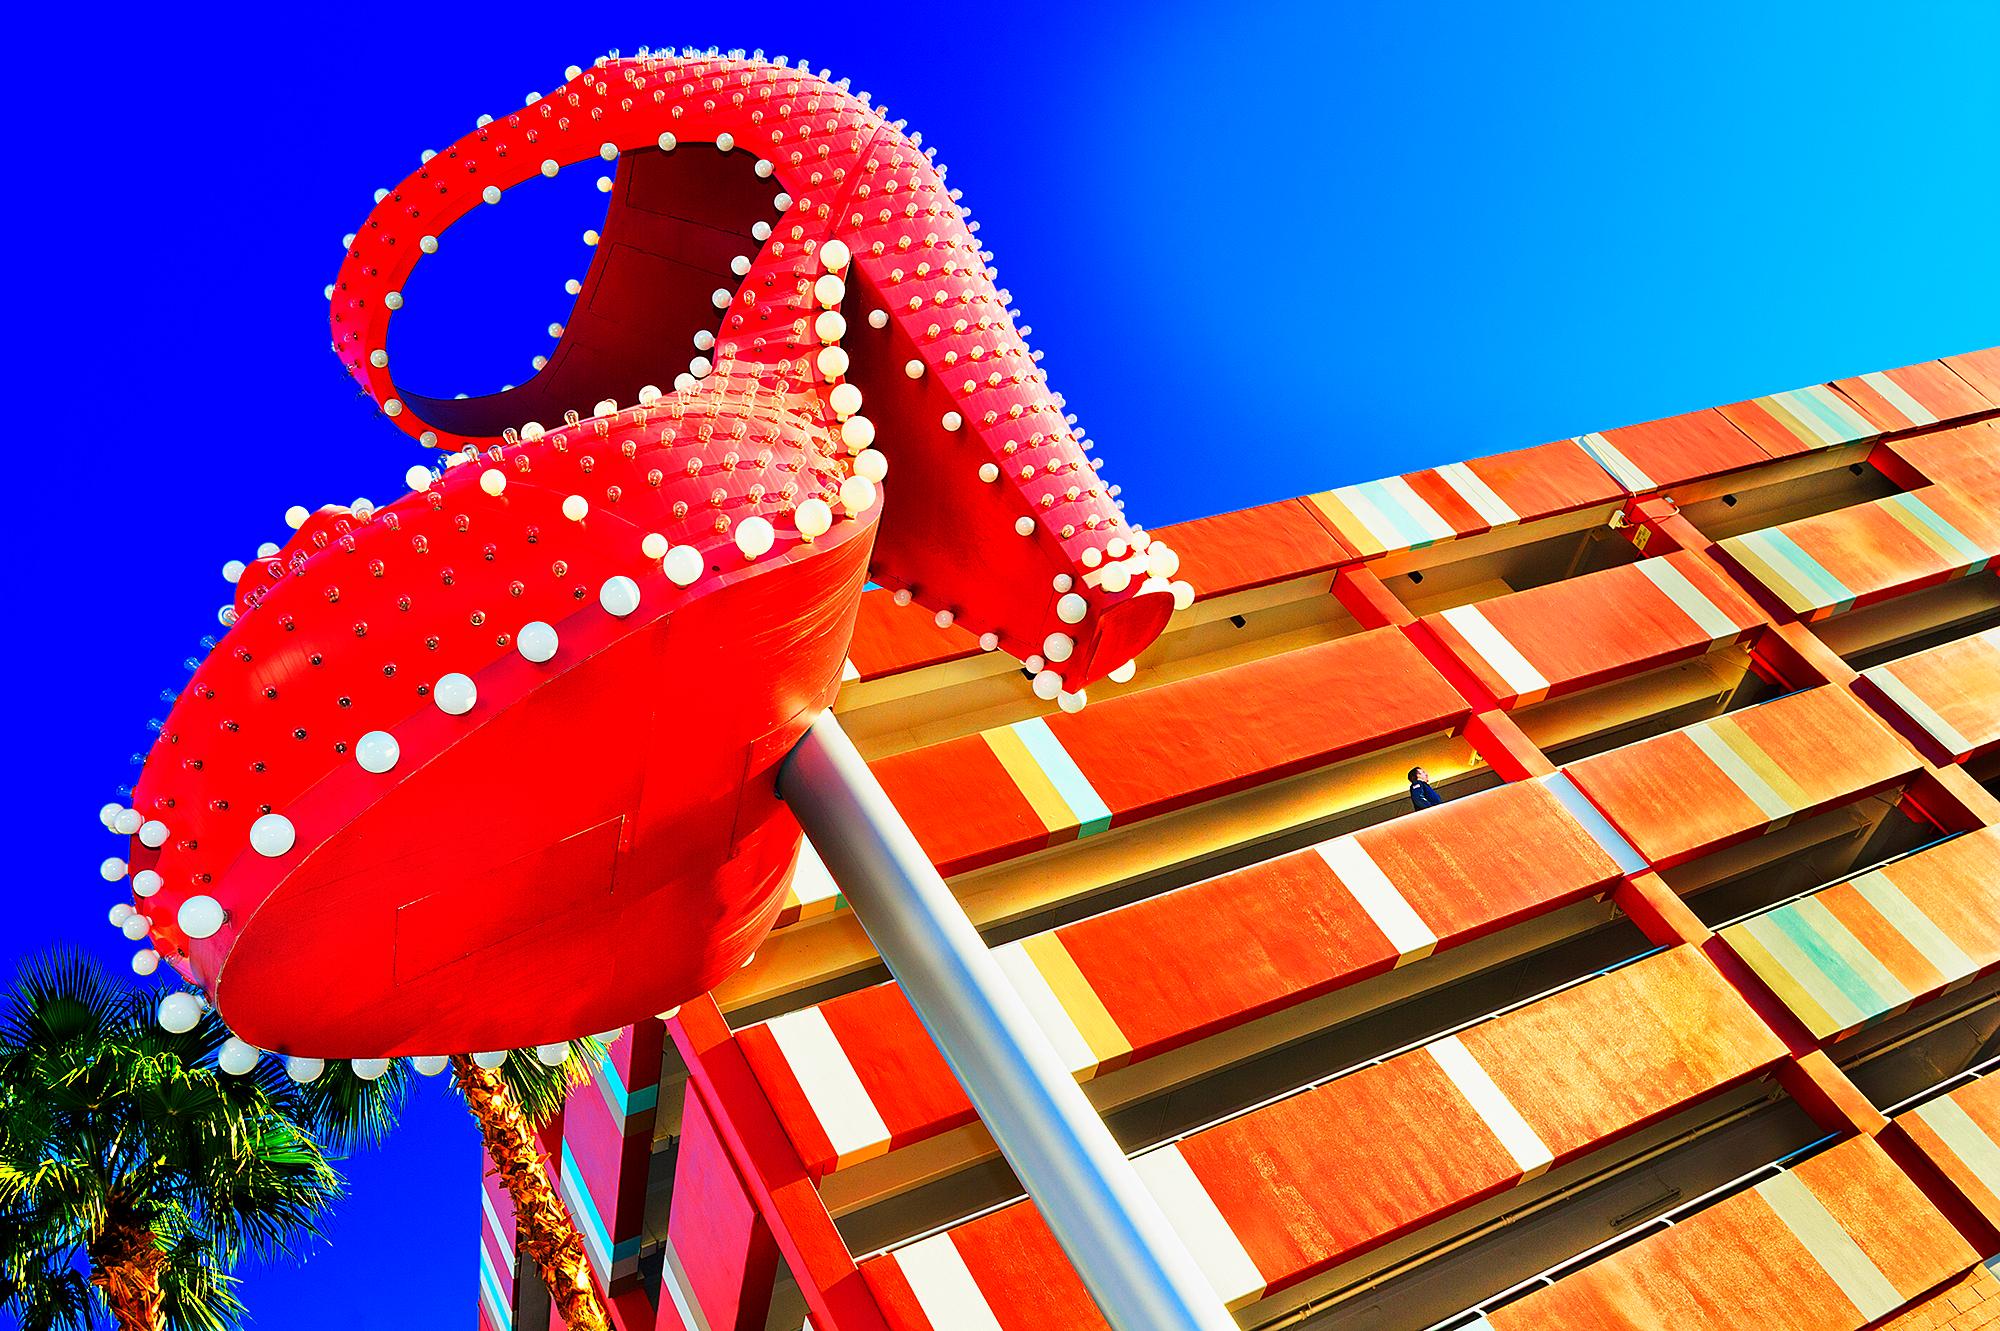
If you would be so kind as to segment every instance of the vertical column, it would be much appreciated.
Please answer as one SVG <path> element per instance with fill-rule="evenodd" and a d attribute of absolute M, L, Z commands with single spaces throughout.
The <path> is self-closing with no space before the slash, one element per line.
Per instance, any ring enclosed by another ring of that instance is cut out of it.
<path fill-rule="evenodd" d="M 561 1142 L 560 1195 L 578 1225 L 601 1289 L 614 1294 L 630 1288 L 636 1279 L 664 1033 L 664 1023 L 650 1018 L 620 1032 L 585 1083 L 571 1090 L 565 1109 Z"/>
<path fill-rule="evenodd" d="M 731 1161 L 716 1126 L 693 1085 L 687 1091 L 662 1279 L 661 1324 L 671 1328 L 670 1312 L 687 1331 L 762 1331 L 768 1314 L 779 1254 L 771 1231 Z"/>

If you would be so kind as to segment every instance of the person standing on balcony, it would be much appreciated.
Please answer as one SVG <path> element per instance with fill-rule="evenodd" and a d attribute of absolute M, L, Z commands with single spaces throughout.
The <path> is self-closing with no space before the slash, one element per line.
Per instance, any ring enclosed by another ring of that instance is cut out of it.
<path fill-rule="evenodd" d="M 1430 776 L 1424 767 L 1414 767 L 1408 772 L 1409 794 L 1414 812 L 1442 804 L 1442 798 L 1430 784 Z"/>

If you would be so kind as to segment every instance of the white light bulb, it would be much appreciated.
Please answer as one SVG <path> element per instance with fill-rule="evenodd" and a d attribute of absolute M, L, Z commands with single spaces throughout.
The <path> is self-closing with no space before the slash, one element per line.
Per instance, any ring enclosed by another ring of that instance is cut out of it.
<path fill-rule="evenodd" d="M 559 644 L 558 636 L 552 625 L 539 621 L 533 621 L 523 626 L 516 635 L 516 647 L 523 658 L 535 664 L 547 663 L 555 654 Z"/>
<path fill-rule="evenodd" d="M 704 562 L 700 551 L 691 546 L 681 545 L 670 549 L 663 560 L 663 570 L 674 584 L 681 587 L 689 586 L 699 579 L 703 572 Z"/>
<path fill-rule="evenodd" d="M 846 331 L 846 320 L 837 310 L 825 310 L 816 316 L 814 326 L 816 336 L 823 342 L 835 342 L 841 339 Z"/>
<path fill-rule="evenodd" d="M 414 1056 L 411 1061 L 414 1068 L 421 1076 L 435 1076 L 445 1071 L 449 1064 L 449 1056 Z"/>
<path fill-rule="evenodd" d="M 231 584 L 237 583 L 246 570 L 246 566 L 242 561 L 232 560 L 223 565 L 222 574 L 225 581 Z"/>
<path fill-rule="evenodd" d="M 826 533 L 832 525 L 832 510 L 822 499 L 809 498 L 800 502 L 794 513 L 794 524 L 801 535 L 809 539 L 815 538 Z"/>
<path fill-rule="evenodd" d="M 115 928 L 120 928 L 136 913 L 130 903 L 120 902 L 113 905 L 108 912 L 109 923 Z"/>
<path fill-rule="evenodd" d="M 912 359 L 907 361 L 904 368 L 906 376 L 912 380 L 921 378 L 925 371 L 924 363 L 918 359 Z"/>
<path fill-rule="evenodd" d="M 822 307 L 830 307 L 838 305 L 845 296 L 845 286 L 842 280 L 830 272 L 819 277 L 814 285 L 814 297 Z"/>
<path fill-rule="evenodd" d="M 649 532 L 642 538 L 641 549 L 643 555 L 650 560 L 658 560 L 663 558 L 671 545 L 665 536 L 657 532 Z"/>
<path fill-rule="evenodd" d="M 1146 558 L 1147 569 L 1150 575 L 1170 579 L 1177 573 L 1180 565 L 1180 558 L 1176 552 L 1164 544 L 1153 543 L 1147 551 Z"/>
<path fill-rule="evenodd" d="M 605 581 L 600 588 L 599 595 L 600 606 L 608 613 L 616 617 L 623 618 L 633 614 L 640 606 L 640 590 L 635 580 L 623 575 L 617 575 Z"/>
<path fill-rule="evenodd" d="M 1104 591 L 1115 595 L 1123 592 L 1129 587 L 1132 575 L 1130 569 L 1122 563 L 1106 565 L 1100 576 L 1100 585 Z"/>
<path fill-rule="evenodd" d="M 842 383 L 837 385 L 830 391 L 829 402 L 836 414 L 843 417 L 852 416 L 860 410 L 862 405 L 862 394 L 858 387 L 851 383 Z"/>
<path fill-rule="evenodd" d="M 566 519 L 573 521 L 581 521 L 587 515 L 589 507 L 588 502 L 583 496 L 571 494 L 564 499 L 561 506 L 561 512 Z"/>
<path fill-rule="evenodd" d="M 963 426 L 963 417 L 958 411 L 945 412 L 941 419 L 941 425 L 945 430 L 955 432 Z"/>
<path fill-rule="evenodd" d="M 978 470 L 979 479 L 986 483 L 993 483 L 997 481 L 999 476 L 999 469 L 996 464 L 988 462 L 981 465 Z"/>
<path fill-rule="evenodd" d="M 183 902 L 177 911 L 177 922 L 182 932 L 192 939 L 205 939 L 211 937 L 221 929 L 227 918 L 226 913 L 214 897 L 197 894 Z"/>
<path fill-rule="evenodd" d="M 677 145 L 676 136 L 669 132 L 663 132 L 658 136 L 657 145 L 662 151 L 673 151 Z"/>
<path fill-rule="evenodd" d="M 297 530 L 311 517 L 310 511 L 303 506 L 295 505 L 288 508 L 285 515 L 285 521 L 290 529 Z"/>
<path fill-rule="evenodd" d="M 885 478 L 888 467 L 888 460 L 880 450 L 871 448 L 859 453 L 854 460 L 854 473 L 878 484 Z"/>
<path fill-rule="evenodd" d="M 350 1060 L 350 1069 L 356 1078 L 365 1082 L 375 1081 L 387 1072 L 390 1060 L 383 1058 L 365 1058 Z"/>
<path fill-rule="evenodd" d="M 717 135 L 715 145 L 720 151 L 727 152 L 733 149 L 735 142 L 732 134 L 725 132 Z"/>
<path fill-rule="evenodd" d="M 1108 677 L 1112 682 L 1121 684 L 1126 683 L 1133 679 L 1136 673 L 1136 661 L 1129 661 L 1115 668 L 1109 673 Z"/>
<path fill-rule="evenodd" d="M 309 1057 L 293 1056 L 286 1059 L 286 1070 L 289 1077 L 296 1082 L 306 1084 L 316 1081 L 323 1073 L 325 1069 L 324 1060 Z"/>
<path fill-rule="evenodd" d="M 844 508 L 851 514 L 857 514 L 871 507 L 875 501 L 875 485 L 865 477 L 856 475 L 845 478 L 839 488 L 839 498 Z"/>
<path fill-rule="evenodd" d="M 1018 535 L 1028 537 L 1033 535 L 1037 524 L 1031 516 L 1022 516 L 1016 520 L 1014 527 Z"/>
<path fill-rule="evenodd" d="M 1053 701 L 1061 691 L 1062 681 L 1060 675 L 1051 670 L 1043 670 L 1034 676 L 1032 689 L 1036 697 L 1044 701 Z"/>
<path fill-rule="evenodd" d="M 847 352 L 838 345 L 829 345 L 821 349 L 816 358 L 816 365 L 821 375 L 828 379 L 838 378 L 846 374 L 850 365 L 850 359 Z"/>
<path fill-rule="evenodd" d="M 889 316 L 887 310 L 877 309 L 869 312 L 868 319 L 870 326 L 879 330 L 887 326 Z"/>
<path fill-rule="evenodd" d="M 711 294 L 711 304 L 718 310 L 726 310 L 733 301 L 733 293 L 726 288 L 717 288 Z"/>
<path fill-rule="evenodd" d="M 477 688 L 475 683 L 467 674 L 452 672 L 441 677 L 435 682 L 432 692 L 433 700 L 439 709 L 450 715 L 463 715 L 471 710 L 477 700 Z"/>
<path fill-rule="evenodd" d="M 1056 609 L 1058 618 L 1065 624 L 1077 624 L 1082 622 L 1088 613 L 1088 602 L 1079 594 L 1071 592 L 1059 597 Z"/>
<path fill-rule="evenodd" d="M 433 478 L 431 470 L 427 467 L 414 465 L 406 470 L 405 479 L 408 488 L 414 491 L 421 491 L 427 489 Z"/>
<path fill-rule="evenodd" d="M 489 185 L 482 190 L 482 200 L 489 205 L 495 205 L 501 200 L 502 192 L 498 187 Z"/>
<path fill-rule="evenodd" d="M 1088 701 L 1084 691 L 1080 690 L 1075 692 L 1059 692 L 1057 699 L 1059 708 L 1065 713 L 1073 714 L 1081 711 Z"/>
<path fill-rule="evenodd" d="M 870 447 L 876 439 L 876 429 L 872 420 L 863 415 L 850 415 L 840 426 L 841 441 L 850 453 L 858 453 Z"/>
<path fill-rule="evenodd" d="M 169 1033 L 180 1034 L 193 1030 L 199 1022 L 201 1015 L 201 1007 L 193 994 L 177 992 L 165 996 L 158 1005 L 157 1018 L 159 1025 Z"/>
<path fill-rule="evenodd" d="M 507 484 L 507 478 L 504 472 L 496 468 L 489 468 L 481 471 L 479 478 L 479 485 L 482 491 L 489 496 L 497 497 L 503 493 Z"/>
<path fill-rule="evenodd" d="M 131 959 L 131 968 L 136 975 L 145 976 L 155 973 L 160 961 L 160 954 L 155 950 L 148 948 L 136 952 Z"/>
<path fill-rule="evenodd" d="M 561 1067 L 567 1060 L 570 1053 L 570 1045 L 566 1042 L 538 1045 L 534 1051 L 538 1061 L 547 1067 Z"/>
<path fill-rule="evenodd" d="M 992 632 L 987 632 L 980 635 L 978 642 L 982 651 L 990 652 L 998 649 L 1000 643 L 999 634 Z"/>
<path fill-rule="evenodd" d="M 115 857 L 108 857 L 100 863 L 100 875 L 106 882 L 119 882 L 126 876 L 128 866 L 125 860 Z"/>
<path fill-rule="evenodd" d="M 390 732 L 377 730 L 366 733 L 356 743 L 354 751 L 356 760 L 363 770 L 373 774 L 386 773 L 394 768 L 400 758 L 400 744 Z"/>
<path fill-rule="evenodd" d="M 261 1051 L 237 1037 L 231 1035 L 218 1050 L 217 1067 L 226 1074 L 236 1076 L 247 1074 L 255 1068 L 261 1057 Z"/>
<path fill-rule="evenodd" d="M 769 552 L 775 542 L 775 532 L 770 522 L 760 516 L 753 515 L 744 518 L 734 526 L 734 540 L 739 549 L 747 558 L 756 559 Z"/>
<path fill-rule="evenodd" d="M 1048 661 L 1059 664 L 1068 660 L 1074 651 L 1075 641 L 1069 635 L 1058 632 L 1049 634 L 1043 641 L 1043 653 Z"/>
<path fill-rule="evenodd" d="M 113 829 L 116 818 L 123 812 L 123 806 L 113 803 L 108 803 L 100 807 L 99 816 L 100 822 L 107 830 Z"/>
<path fill-rule="evenodd" d="M 119 835 L 128 836 L 135 836 L 146 821 L 135 809 L 122 809 L 115 815 L 111 829 Z"/>
<path fill-rule="evenodd" d="M 820 248 L 819 255 L 828 272 L 837 272 L 847 267 L 851 257 L 850 248 L 843 242 L 837 238 L 826 241 Z"/>
<path fill-rule="evenodd" d="M 504 1065 L 508 1056 L 508 1051 L 497 1051 L 475 1052 L 471 1057 L 474 1064 L 481 1069 L 494 1070 Z"/>
<path fill-rule="evenodd" d="M 134 874 L 132 878 L 132 889 L 135 894 L 143 898 L 151 897 L 159 891 L 164 881 L 160 874 L 151 869 L 143 869 Z"/>
<path fill-rule="evenodd" d="M 1185 610 L 1191 607 L 1195 600 L 1195 590 L 1192 585 L 1184 581 L 1173 581 L 1168 590 L 1172 593 L 1175 610 Z"/>
<path fill-rule="evenodd" d="M 165 824 L 157 820 L 149 820 L 142 824 L 137 835 L 140 843 L 148 848 L 157 849 L 165 843 L 170 833 Z"/>
<path fill-rule="evenodd" d="M 134 913 L 126 918 L 120 927 L 122 935 L 129 941 L 136 942 L 146 937 L 151 928 L 151 919 L 145 915 Z"/>

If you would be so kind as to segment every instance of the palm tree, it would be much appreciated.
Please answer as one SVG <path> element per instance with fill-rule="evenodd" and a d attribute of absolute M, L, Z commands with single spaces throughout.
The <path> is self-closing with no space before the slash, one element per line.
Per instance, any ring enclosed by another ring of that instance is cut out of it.
<path fill-rule="evenodd" d="M 180 1034 L 160 1028 L 149 997 L 112 981 L 96 963 L 75 952 L 55 951 L 26 962 L 0 1010 L 0 1305 L 13 1309 L 25 1331 L 83 1331 L 106 1308 L 121 1331 L 223 1331 L 244 1314 L 231 1271 L 245 1255 L 295 1257 L 318 1233 L 318 1219 L 341 1192 L 341 1181 L 300 1119 L 304 1098 L 274 1065 L 238 1078 L 220 1074 L 213 1059 L 229 1032 L 211 1012 Z"/>
<path fill-rule="evenodd" d="M 570 1087 L 586 1079 L 590 1062 L 602 1056 L 603 1043 L 595 1038 L 572 1041 L 560 1063 L 552 1066 L 530 1051 L 516 1051 L 493 1069 L 462 1053 L 448 1059 L 453 1083 L 478 1124 L 485 1149 L 513 1203 L 519 1230 L 518 1247 L 529 1256 L 570 1331 L 609 1331 L 609 1319 L 594 1282 L 581 1236 L 548 1176 L 534 1132 L 560 1113 Z M 393 1129 L 417 1075 L 408 1060 L 369 1063 L 370 1079 L 357 1075 L 354 1064 L 330 1064 L 305 1087 L 307 1121 L 331 1147 L 344 1151 L 376 1145 Z M 561 1046 L 545 1046 L 555 1058 Z"/>

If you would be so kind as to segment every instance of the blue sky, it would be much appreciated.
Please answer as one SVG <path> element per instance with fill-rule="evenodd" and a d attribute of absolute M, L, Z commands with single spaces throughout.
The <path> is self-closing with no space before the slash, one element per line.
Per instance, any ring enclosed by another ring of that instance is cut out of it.
<path fill-rule="evenodd" d="M 18 229 L 13 342 L 24 345 L 6 597 L 18 641 L 32 626 L 52 652 L 16 685 L 17 892 L 28 918 L 0 944 L 0 964 L 61 936 L 125 965 L 94 864 L 113 849 L 93 813 L 137 774 L 129 762 L 226 594 L 219 567 L 282 534 L 286 506 L 394 497 L 419 450 L 358 402 L 328 351 L 323 288 L 372 196 L 442 145 L 610 47 L 711 43 L 803 55 L 868 89 L 939 149 L 1065 394 L 1148 526 L 2000 342 L 2000 180 L 1991 169 L 2000 121 L 2000 8 L 1974 2 L 1891 7 L 1819 2 L 1748 5 L 1088 5 L 869 7 L 794 5 L 397 9 L 392 18 L 304 5 L 224 23 L 176 9 L 160 18 L 23 34 L 40 64 L 16 85 L 47 123 L 23 115 L 9 227 Z M 390 1148 L 349 1165 L 354 1193 L 309 1265 L 247 1275 L 258 1326 L 295 1331 L 470 1323 L 474 1307 L 477 1143 L 461 1110 L 435 1094 Z M 572 173 L 453 232 L 395 349 L 407 381 L 433 392 L 476 391 L 525 376 L 587 255 L 577 238 L 599 197 Z"/>

